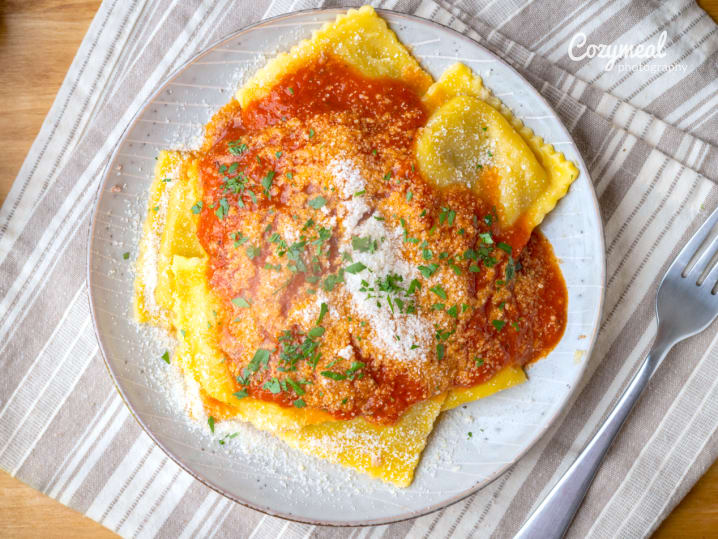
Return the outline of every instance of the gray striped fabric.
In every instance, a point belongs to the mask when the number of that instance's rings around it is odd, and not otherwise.
[[[694,2],[526,0],[404,0],[379,2],[378,6],[413,13],[459,30],[505,58],[550,101],[574,136],[589,167],[600,199],[607,242],[607,297],[601,331],[581,390],[562,419],[518,464],[483,491],[438,513],[388,526],[357,529],[320,528],[283,521],[234,504],[191,478],[154,446],[126,410],[100,359],[89,316],[84,266],[89,215],[101,172],[127,121],[166,74],[217,38],[262,18],[294,10],[337,3],[298,0],[210,1],[199,3],[174,0],[105,0],[90,28],[38,136],[0,212],[0,462],[2,469],[125,536],[387,537],[511,536],[588,440],[650,346],[655,327],[653,299],[658,279],[679,248],[718,201],[718,27]],[[678,346],[664,363],[604,464],[571,530],[572,537],[636,537],[650,534],[718,455],[718,345],[715,325],[698,337]],[[605,70],[605,58],[573,60],[567,52],[576,32],[584,32],[588,44],[654,44],[665,30],[664,58],[631,60],[633,71]]]

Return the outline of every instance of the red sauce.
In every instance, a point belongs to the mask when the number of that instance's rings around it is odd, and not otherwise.
[[[426,110],[413,90],[399,81],[367,79],[335,59],[328,58],[288,75],[265,96],[242,111],[235,101],[220,111],[209,128],[199,170],[204,194],[197,235],[209,256],[209,281],[224,305],[220,343],[239,391],[287,406],[309,406],[327,411],[336,418],[347,419],[360,415],[377,422],[392,423],[412,404],[454,387],[471,386],[487,380],[507,364],[526,364],[548,353],[561,338],[566,324],[567,297],[565,285],[549,244],[538,231],[500,230],[493,210],[466,188],[438,189],[422,178],[415,163],[413,149],[417,133],[427,120]],[[306,177],[312,166],[324,167],[338,149],[351,154],[368,179],[365,196],[396,226],[406,226],[404,251],[410,257],[432,250],[431,259],[417,258],[416,265],[433,263],[446,272],[446,289],[457,279],[462,302],[448,296],[440,313],[429,304],[441,298],[423,296],[418,306],[426,316],[436,316],[445,337],[436,336],[430,360],[421,368],[384,358],[374,335],[345,304],[342,318],[317,339],[318,351],[336,353],[327,347],[349,335],[354,363],[330,357],[302,358],[287,371],[287,350],[307,344],[304,330],[286,319],[293,306],[312,297],[327,278],[345,267],[335,229],[323,244],[318,226],[305,223],[336,214],[340,199],[324,177]],[[308,268],[304,271],[289,271],[291,264],[275,236],[286,223],[296,223],[307,237],[300,258]],[[267,362],[247,377],[256,349],[271,350]],[[247,333],[248,311],[237,303],[237,297],[252,302],[253,333]],[[307,201],[324,198],[325,216]],[[447,266],[462,272],[452,282]],[[434,238],[423,249],[421,238]],[[492,244],[486,244],[482,237],[491,236]],[[355,363],[363,366],[349,374]],[[491,254],[478,256],[482,248]]]

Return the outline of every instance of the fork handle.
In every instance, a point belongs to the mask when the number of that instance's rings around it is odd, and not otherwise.
[[[516,538],[527,539],[559,539],[564,536],[589,488],[604,457],[624,422],[642,393],[654,371],[674,344],[663,344],[663,339],[657,339],[653,347],[606,420],[582,452],[517,533]]]

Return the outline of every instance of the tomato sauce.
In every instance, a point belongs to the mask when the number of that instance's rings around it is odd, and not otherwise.
[[[455,387],[468,387],[487,380],[508,364],[524,365],[547,354],[559,342],[566,325],[567,296],[565,284],[549,243],[538,231],[500,229],[495,211],[465,187],[437,188],[419,174],[413,151],[418,132],[427,120],[427,112],[415,92],[401,81],[367,79],[331,56],[285,76],[266,96],[243,109],[234,101],[217,114],[207,131],[199,169],[203,192],[197,235],[209,256],[209,282],[224,306],[218,339],[239,393],[289,406],[318,408],[342,420],[360,416],[379,423],[394,423],[410,405]],[[426,357],[412,362],[392,355],[381,340],[382,328],[357,312],[356,299],[348,294],[341,276],[352,267],[352,250],[374,249],[383,238],[352,238],[348,246],[341,236],[347,222],[346,209],[353,197],[341,197],[341,187],[326,170],[338,161],[354,163],[367,185],[353,196],[362,198],[390,230],[399,230],[400,252],[419,277],[411,295],[408,279],[387,284],[377,296],[387,309],[400,309],[402,320],[410,316],[388,298],[411,299],[415,314],[425,320],[432,333],[425,336]],[[381,276],[366,274],[367,290],[380,285]],[[320,303],[330,305],[326,315],[312,311]]]

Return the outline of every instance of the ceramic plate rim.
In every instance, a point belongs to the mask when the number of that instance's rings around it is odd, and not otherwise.
[[[94,279],[91,269],[94,239],[100,202],[104,188],[110,178],[110,168],[130,131],[148,107],[173,79],[202,57],[220,45],[266,24],[309,14],[344,14],[349,8],[316,8],[287,13],[261,20],[230,33],[215,41],[170,73],[143,103],[125,128],[106,165],[94,199],[91,220],[88,229],[86,271],[90,311],[94,331],[103,361],[114,385],[131,415],[155,444],[174,462],[202,484],[239,504],[272,516],[299,523],[337,527],[372,526],[396,523],[426,515],[446,508],[464,499],[489,485],[516,463],[543,437],[565,410],[579,387],[579,383],[574,384],[564,397],[563,402],[544,423],[511,462],[503,465],[487,478],[481,480],[461,493],[433,504],[394,517],[357,521],[325,521],[309,518],[305,519],[254,503],[226,490],[203,476],[165,446],[140,417],[124,391],[105,349],[103,337],[99,329],[95,310]],[[596,193],[587,168],[573,138],[551,105],[521,74],[502,58],[471,38],[443,24],[410,14],[387,9],[376,9],[377,13],[401,19],[409,19],[420,24],[438,27],[443,33],[451,33],[455,38],[469,42],[470,46],[478,47],[516,75],[528,91],[540,100],[552,114],[557,126],[575,148],[580,171],[588,183],[593,204],[592,210],[596,217],[599,226],[600,268],[601,272],[599,306],[581,367],[576,380],[581,381],[584,377],[588,361],[593,351],[604,307],[606,274],[604,229]]]

